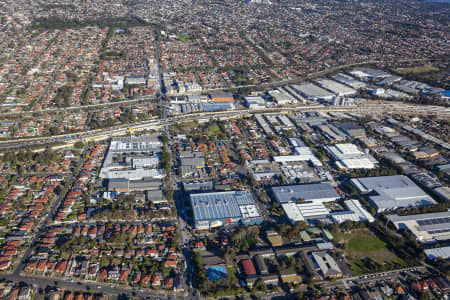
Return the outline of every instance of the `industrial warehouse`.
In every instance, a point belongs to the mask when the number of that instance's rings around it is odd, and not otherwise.
[[[351,182],[361,193],[369,194],[369,203],[379,212],[393,210],[404,207],[412,207],[436,204],[436,201],[429,196],[410,179],[408,177],[401,175],[395,176],[384,176],[352,179]]]
[[[340,169],[372,169],[376,167],[378,163],[376,159],[366,152],[359,150],[357,146],[353,144],[337,144],[332,146],[327,146],[324,148],[328,151],[335,161],[336,166]]]
[[[233,224],[240,223],[247,225],[259,224],[263,222],[262,218],[250,192],[246,191],[229,191],[225,192],[217,192],[194,194],[190,194],[190,201],[193,211],[195,228],[200,229],[208,229],[214,227],[218,227],[227,224]]]
[[[284,203],[295,202],[300,199],[305,202],[329,202],[337,200],[340,197],[337,191],[330,184],[326,183],[318,183],[314,184],[294,185],[288,186],[284,186],[272,187],[272,193],[275,199],[279,203]]]
[[[437,241],[448,240],[450,239],[450,211],[443,212],[422,214],[404,216],[394,215],[390,215],[386,218],[398,229],[406,229],[413,233],[417,240],[423,243],[432,243]]]

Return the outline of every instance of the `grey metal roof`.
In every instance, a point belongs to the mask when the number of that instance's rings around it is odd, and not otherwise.
[[[450,257],[450,247],[439,247],[441,248],[428,249],[424,250],[425,253],[429,259],[433,259],[440,258],[446,259]]]
[[[319,251],[317,252],[313,252],[311,253],[314,259],[317,263],[322,272],[325,276],[331,276],[336,275],[342,273],[342,272],[334,259],[325,251]]]
[[[411,221],[430,220],[448,217],[450,217],[450,211],[447,211],[443,212],[431,213],[419,214],[402,216],[396,215],[389,215],[387,216],[390,221],[393,222]]]
[[[385,176],[362,178],[352,179],[352,181],[362,192],[376,192],[377,195],[370,196],[370,200],[376,205],[378,209],[394,209],[400,207],[417,206],[435,204],[436,202],[413,182],[412,180],[405,176],[401,175],[395,176]]]
[[[284,186],[272,187],[272,191],[275,198],[279,203],[295,202],[298,199],[303,199],[306,201],[320,200],[324,200],[332,198],[338,199],[339,195],[335,189],[329,184],[325,183],[318,183],[314,184],[294,185],[288,186]]]

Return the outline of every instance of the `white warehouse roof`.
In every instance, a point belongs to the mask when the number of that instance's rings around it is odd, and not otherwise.
[[[299,204],[293,203],[285,203],[281,205],[285,212],[288,219],[293,223],[300,221],[304,221],[310,219],[319,219],[325,217],[329,215],[329,210],[321,203],[303,203]]]
[[[324,88],[340,96],[348,96],[356,94],[356,90],[353,89],[338,82],[327,79],[321,79],[314,81]]]

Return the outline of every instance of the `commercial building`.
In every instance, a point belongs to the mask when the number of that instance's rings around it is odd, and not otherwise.
[[[256,277],[256,270],[252,260],[250,259],[245,259],[240,262],[242,266],[243,271],[246,277]]]
[[[343,131],[345,133],[353,138],[360,138],[365,137],[365,130],[359,125],[355,123],[351,122],[344,122],[337,125],[337,127]]]
[[[328,151],[335,161],[337,167],[341,169],[371,169],[376,167],[377,160],[370,155],[368,151],[364,152],[360,151],[356,145],[350,144],[338,144],[331,146],[327,146],[324,148]]]
[[[145,157],[135,157],[131,158],[131,160],[133,168],[137,169],[138,168],[153,168],[158,166],[160,162],[160,157],[157,155],[153,155],[155,156]]]
[[[126,193],[136,191],[142,191],[157,190],[162,189],[162,182],[159,180],[152,179],[134,180],[130,180],[122,178],[116,179],[109,179],[107,187],[109,191],[121,192]]]
[[[180,173],[183,178],[188,177],[201,177],[202,171],[205,167],[204,153],[197,151],[182,151],[178,156],[180,164]]]
[[[338,83],[338,82],[327,79],[319,79],[315,81],[315,82],[327,90],[339,96],[350,96],[356,94],[356,90],[345,85]]]
[[[146,169],[141,169],[147,165],[147,164],[153,167],[157,158],[159,162],[159,154],[162,150],[162,143],[157,135],[143,135],[143,136],[133,137],[134,136],[128,137],[112,138],[99,175],[102,178],[108,179],[119,178],[124,178],[132,180],[138,180],[146,177],[161,178],[159,169],[152,169],[155,171],[149,171]],[[114,160],[115,156],[122,154],[129,155],[133,153],[148,154],[148,156],[128,157],[128,161],[132,163],[134,170],[123,170],[127,167]],[[132,162],[136,160],[136,164]]]
[[[167,202],[167,200],[164,196],[162,189],[158,190],[153,190],[147,191],[147,200],[155,204],[159,204]]]
[[[145,77],[141,76],[130,76],[125,79],[126,84],[129,85],[144,85],[146,84],[146,80]]]
[[[406,161],[405,159],[396,152],[381,152],[379,155],[383,158],[388,160],[392,163],[394,164],[398,164],[405,163]]]
[[[341,130],[335,126],[331,124],[325,124],[321,125],[316,126],[320,131],[321,135],[325,137],[326,139],[332,143],[334,143],[344,141],[350,137]]]
[[[321,274],[325,278],[338,278],[342,277],[342,272],[335,260],[329,255],[327,251],[318,251],[316,252],[312,252],[311,254],[315,262],[316,262]]]
[[[337,81],[345,84],[353,88],[354,89],[361,89],[366,87],[366,84],[363,82],[357,80],[352,77],[342,73],[339,73],[335,76],[333,76],[333,79]]]
[[[350,72],[351,75],[358,78],[359,79],[365,81],[379,79],[386,78],[392,76],[392,75],[388,73],[381,70],[375,69],[360,69],[358,70],[354,70]]]
[[[233,110],[235,109],[235,105],[234,104],[230,102],[229,103],[225,102],[223,103],[217,102],[219,103],[206,103],[202,105],[204,111],[210,112],[211,111],[218,111]]]
[[[329,216],[329,210],[321,203],[305,203],[297,204],[292,202],[290,203],[285,203],[281,204],[282,207],[289,221],[293,224],[299,221],[307,221],[318,220],[323,219]]]
[[[304,202],[329,202],[337,200],[339,196],[338,192],[331,185],[327,183],[314,183],[312,184],[296,185],[284,186],[272,187],[271,189],[273,196],[278,203],[284,203],[295,202],[301,198]]]
[[[435,188],[432,190],[435,195],[444,201],[448,202],[449,200],[450,202],[450,187],[446,186],[443,186]]]
[[[374,222],[375,220],[373,216],[364,208],[358,200],[348,200],[344,202],[347,210],[343,211],[333,212],[331,214],[331,219],[335,222],[339,224],[348,221],[359,222],[363,221]]]
[[[244,98],[244,103],[248,109],[264,109],[265,107],[265,101],[262,97],[258,96],[247,96],[245,97]]]
[[[315,155],[309,147],[295,147],[295,151],[296,155],[280,156],[274,156],[274,161],[278,163],[298,162],[301,161],[309,161],[315,166],[319,166],[317,167],[323,166],[321,162]]]
[[[270,126],[268,125],[263,116],[264,115],[258,114],[256,114],[255,117],[257,122],[261,128],[262,128],[266,135],[273,135],[274,133]]]
[[[302,96],[309,100],[313,100],[317,101],[320,100],[331,101],[334,96],[336,96],[336,94],[328,91],[315,85],[311,83],[305,83],[297,85],[292,85],[292,88]]]
[[[190,194],[190,202],[193,210],[195,227],[199,229],[207,229],[213,227],[218,227],[227,224],[241,223],[245,225],[258,224],[262,223],[263,220],[256,206],[251,193],[247,191],[229,191],[225,192],[217,192],[194,194]]]
[[[234,100],[234,98],[232,94],[230,93],[213,93],[215,94],[210,94],[211,101],[214,102],[233,102]]]
[[[145,169],[139,168],[141,169],[123,170],[109,170],[107,174],[103,178],[110,179],[116,179],[121,178],[131,180],[141,180],[145,178],[151,178],[160,179],[164,177],[164,171],[161,169]]]
[[[157,152],[161,151],[162,143],[157,135],[146,135],[142,136],[133,137],[133,136],[128,137],[112,138],[108,151],[115,153],[136,152]]]
[[[407,229],[413,234],[414,234],[417,240],[423,243],[430,243],[450,239],[450,211],[443,212],[411,215],[406,216],[392,215],[387,216],[388,220],[398,229]]]
[[[379,212],[393,210],[404,207],[412,207],[436,204],[436,201],[434,200],[421,189],[411,180],[407,177],[402,175],[397,175],[393,176],[384,176],[352,179],[351,182],[361,193],[369,194],[368,198],[371,205]]]
[[[275,101],[278,106],[286,105],[291,103],[295,101],[291,97],[291,96],[284,92],[279,90],[273,90],[268,92],[268,94],[272,97],[273,101]]]
[[[425,249],[424,252],[428,259],[432,260],[440,258],[442,259],[446,259],[450,258],[450,246],[446,246],[448,247],[441,247],[430,249]]]
[[[208,191],[214,190],[213,189],[213,185],[212,181],[208,180],[204,180],[202,181],[195,181],[183,182],[183,188],[185,192]]]

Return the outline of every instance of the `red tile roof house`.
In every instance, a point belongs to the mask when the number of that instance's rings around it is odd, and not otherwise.
[[[167,277],[166,279],[165,277],[164,284],[164,288],[169,289],[173,288],[173,277]]]
[[[145,275],[143,276],[142,277],[140,283],[142,284],[146,284],[145,285],[149,283],[151,278],[150,275]]]
[[[154,274],[152,280],[152,287],[160,287],[161,285],[162,276],[159,274]]]
[[[170,267],[176,268],[177,264],[176,260],[166,260],[165,262],[165,266]]]
[[[67,261],[60,261],[62,262],[58,262],[55,269],[55,272],[60,273],[64,273],[67,267],[68,263]]]
[[[4,262],[0,262],[0,270],[4,270],[8,268],[10,265],[11,261],[2,261]]]
[[[128,279],[129,271],[128,269],[126,270],[122,270],[120,274],[119,280],[122,281],[127,281]]]

